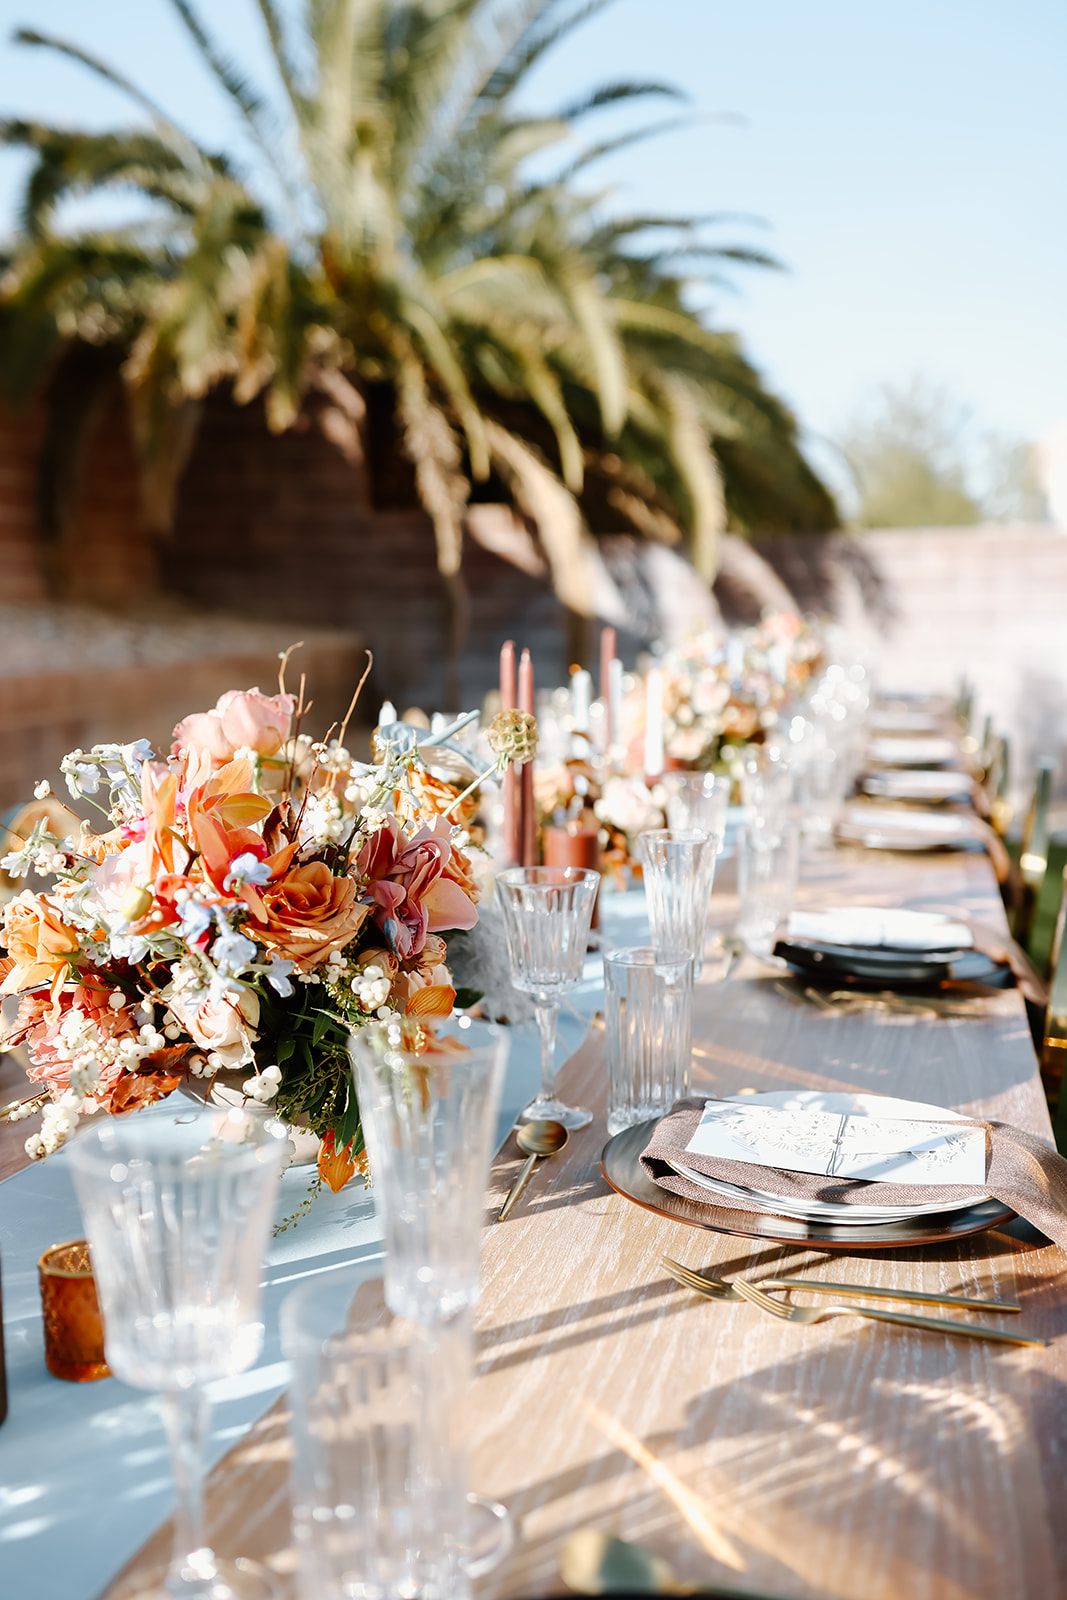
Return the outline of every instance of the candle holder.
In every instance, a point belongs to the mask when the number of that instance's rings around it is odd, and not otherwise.
[[[88,1382],[111,1375],[104,1354],[104,1332],[88,1245],[84,1238],[54,1245],[40,1256],[38,1263],[43,1314],[46,1366],[52,1375],[67,1381]]]

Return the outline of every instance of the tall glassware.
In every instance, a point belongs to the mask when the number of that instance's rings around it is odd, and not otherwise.
[[[70,1160],[91,1251],[104,1320],[106,1357],[114,1375],[138,1388],[159,1390],[177,1491],[174,1556],[167,1574],[152,1575],[124,1595],[144,1600],[265,1600],[277,1593],[270,1576],[249,1562],[220,1562],[205,1544],[203,1516],[204,1454],[210,1414],[204,1384],[249,1369],[261,1350],[260,1280],[284,1147],[282,1125],[247,1110],[184,1109],[147,1111],[91,1124],[71,1145]]]
[[[725,834],[727,812],[733,779],[724,774],[683,772],[666,774],[663,781],[667,791],[667,818],[670,829],[676,831],[694,831],[706,833],[715,838],[717,851],[722,852]]]
[[[763,957],[771,955],[776,928],[794,908],[797,893],[799,846],[797,830],[790,824],[784,824],[775,832],[751,823],[743,829],[738,864],[739,913],[736,932],[753,954]]]
[[[609,1082],[607,1126],[611,1136],[634,1124],[663,1115],[689,1092],[692,1045],[691,1003],[692,993],[692,964],[687,955],[666,959],[650,948],[626,948],[604,954],[606,1050]]]
[[[576,987],[581,981],[592,915],[600,880],[598,872],[577,868],[531,867],[509,869],[496,877],[497,897],[502,913],[514,987],[533,996],[541,1042],[542,1066],[542,1092],[521,1113],[527,1119],[552,1119],[572,1130],[590,1123],[593,1114],[588,1109],[569,1106],[555,1096],[556,1065],[555,1050],[560,996]]]
[[[392,1312],[427,1322],[449,1317],[477,1300],[485,1194],[508,1048],[507,1036],[500,1029],[483,1030],[469,1048],[462,1028],[434,1037],[411,1019],[397,1017],[363,1026],[351,1036],[350,1047],[377,1206],[386,1237],[385,1294]]]
[[[291,1366],[292,1521],[300,1600],[335,1600],[358,1596],[384,1600],[466,1600],[472,1578],[488,1567],[474,1556],[465,1538],[467,1462],[463,1422],[471,1374],[472,1338],[469,1312],[431,1325],[381,1312],[375,1301],[378,1284],[346,1271],[307,1283],[287,1297],[281,1311],[282,1345]]]
[[[666,957],[683,953],[692,959],[694,977],[699,977],[702,970],[706,927],[716,863],[717,849],[715,838],[703,831],[662,829],[644,832],[639,835],[643,855],[644,877],[652,941],[657,952]]]

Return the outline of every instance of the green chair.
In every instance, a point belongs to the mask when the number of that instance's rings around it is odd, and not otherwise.
[[[1063,1093],[1064,1071],[1067,1066],[1067,959],[1064,952],[1064,927],[1067,920],[1067,865],[1062,874],[1062,894],[1053,942],[1049,999],[1044,1028],[1044,1038],[1041,1053],[1041,1074],[1046,1094],[1053,1109],[1053,1130],[1058,1151],[1067,1152],[1067,1094]]]
[[[1011,930],[1016,942],[1025,949],[1029,949],[1036,907],[1048,866],[1049,846],[1049,809],[1055,768],[1051,762],[1042,761],[1038,766],[1033,797],[1022,830],[1018,863],[1018,877],[1011,920]]]

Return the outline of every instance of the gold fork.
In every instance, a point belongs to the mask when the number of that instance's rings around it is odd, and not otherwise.
[[[837,1314],[842,1314],[952,1335],[1020,1345],[1045,1346],[1046,1342],[961,1322],[953,1318],[933,1318],[841,1304],[812,1308],[785,1305],[747,1281],[736,1277],[729,1285],[704,1278],[675,1262],[661,1258],[666,1269],[675,1280],[697,1293],[717,1301],[745,1299],[775,1318],[800,1325],[811,1325]]]

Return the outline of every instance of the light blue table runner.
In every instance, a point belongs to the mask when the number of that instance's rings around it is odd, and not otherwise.
[[[111,1379],[78,1385],[53,1378],[45,1369],[37,1260],[46,1247],[84,1233],[64,1151],[0,1183],[0,1246],[9,1410],[0,1432],[0,1595],[5,1600],[94,1600],[174,1508],[169,1456],[155,1397]],[[383,1250],[372,1194],[349,1188],[336,1195],[322,1193],[305,1217],[271,1242],[264,1282],[265,1346],[251,1371],[209,1387],[214,1406],[208,1465],[214,1465],[276,1400],[287,1385],[287,1368],[279,1350],[278,1311],[285,1294],[306,1277],[359,1266],[370,1276],[380,1273]],[[539,1086],[539,1048],[533,1023],[512,1029],[510,1055],[498,1127],[498,1148]],[[602,997],[601,957],[589,956],[583,982],[560,1014],[558,1060],[574,1054]],[[646,943],[649,934],[641,892],[602,897],[605,942],[621,945]],[[305,1197],[311,1175],[305,1167],[283,1176],[278,1218],[292,1214]]]

